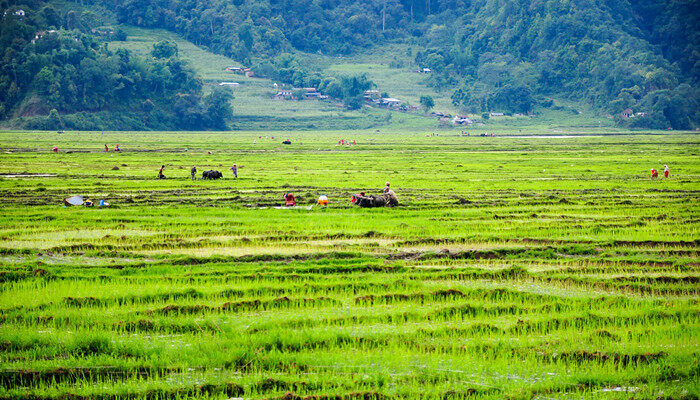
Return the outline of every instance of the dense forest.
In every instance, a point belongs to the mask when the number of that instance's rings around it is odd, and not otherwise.
[[[167,44],[154,46],[151,58],[139,58],[122,49],[112,52],[92,35],[84,34],[87,29],[78,16],[70,13],[63,17],[51,4],[35,1],[21,6],[9,7],[0,26],[0,47],[3,51],[0,69],[0,120],[15,116],[19,127],[31,129],[224,129],[230,116],[230,93],[220,90],[203,97],[201,83],[187,64],[177,57],[177,50],[168,49]],[[110,36],[123,36],[123,32],[109,32]]]
[[[79,0],[84,4],[105,4],[114,11],[119,22],[142,27],[168,29],[199,45],[254,67],[257,73],[300,86],[314,86],[335,97],[343,97],[352,107],[355,89],[344,87],[350,80],[343,82],[328,77],[298,62],[292,54],[297,51],[331,54],[351,54],[388,42],[409,42],[422,49],[415,54],[416,64],[432,71],[425,84],[451,92],[454,104],[469,112],[499,111],[509,113],[530,113],[538,107],[551,107],[554,99],[566,99],[592,105],[630,127],[689,129],[700,126],[700,35],[700,2],[691,0],[440,0]],[[119,57],[87,43],[96,59],[115,60]],[[61,24],[66,29],[80,29],[79,17],[63,16]],[[33,20],[43,26],[57,25],[56,16],[44,15]],[[638,118],[623,119],[621,113],[631,108]],[[151,60],[156,66],[174,61]],[[95,105],[94,101],[83,101],[83,108]],[[28,56],[33,50],[15,49]],[[11,9],[8,0],[4,1],[3,9]],[[0,85],[6,91],[11,79]],[[21,36],[28,41],[30,29]]]

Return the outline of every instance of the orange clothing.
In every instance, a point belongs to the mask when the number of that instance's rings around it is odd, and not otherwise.
[[[294,195],[292,193],[288,193],[284,196],[285,200],[285,206],[295,206],[296,204]]]

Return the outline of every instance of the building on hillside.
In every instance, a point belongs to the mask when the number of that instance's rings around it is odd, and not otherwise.
[[[429,68],[422,68],[421,72],[424,73],[430,73],[433,71]]]
[[[114,30],[109,28],[104,29],[100,29],[94,28],[92,30],[91,28],[91,33],[97,35],[103,36],[112,35],[114,34]]]
[[[380,101],[380,105],[384,106],[388,108],[399,108],[401,105],[401,100],[394,98],[381,98]]]
[[[643,117],[647,115],[645,112],[638,112],[634,114],[636,115],[634,116]]]
[[[26,15],[25,11],[22,9],[16,9],[12,14],[12,15],[20,17],[25,17]],[[9,10],[7,10],[3,13],[3,17],[7,16],[7,14]]]
[[[32,44],[36,43],[36,41],[42,38],[48,34],[52,34],[58,32],[55,30],[49,30],[47,31],[38,31],[36,32],[34,37],[31,41]]]
[[[381,97],[380,94],[381,93],[377,90],[365,90],[364,93],[364,98],[367,99],[376,99]]]
[[[243,69],[245,68],[232,66],[228,66],[224,69],[227,71],[229,71],[237,73],[243,73]]]
[[[221,82],[217,85],[222,86],[231,86],[233,87],[241,85],[237,82]]]
[[[285,89],[278,91],[276,95],[273,97],[276,99],[284,99],[291,98],[292,96],[293,91],[290,89]]]
[[[453,124],[458,125],[471,125],[475,122],[467,116],[465,115],[456,115],[452,120]]]
[[[500,117],[504,116],[504,113],[500,112],[491,112],[490,115],[492,117]]]
[[[624,119],[630,118],[634,117],[634,113],[632,109],[631,108],[627,108],[621,112],[621,117]]]
[[[322,95],[318,92],[314,91],[315,92],[305,92],[302,96],[306,99],[320,99]]]
[[[246,69],[246,71],[244,73],[245,77],[252,78],[250,77],[254,77],[254,72],[252,70],[248,69]]]

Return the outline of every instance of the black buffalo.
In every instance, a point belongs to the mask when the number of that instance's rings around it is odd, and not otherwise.
[[[352,196],[352,203],[362,208],[387,207],[394,207],[399,205],[398,199],[396,195],[392,189],[380,195],[365,195],[357,194]]]
[[[353,203],[358,206],[364,208],[384,207],[387,206],[386,199],[382,196],[368,195],[370,196],[354,195],[353,198]]]
[[[209,171],[204,171],[202,174],[202,179],[218,179],[223,177],[222,173],[218,171],[214,170],[207,170]]]

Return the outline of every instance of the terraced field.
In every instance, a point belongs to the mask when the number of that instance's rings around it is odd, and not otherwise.
[[[0,399],[178,399],[189,398],[304,399],[462,399],[697,399],[700,394],[700,266],[698,262],[700,143],[696,134],[603,135],[593,130],[577,137],[469,137],[347,131],[315,133],[54,133],[0,132]],[[392,209],[357,209],[348,203],[351,193],[377,192],[388,180],[396,190],[402,206]],[[111,203],[110,208],[62,207],[62,198],[75,194]],[[200,171],[215,168],[225,173],[222,181],[190,181],[189,169],[194,163]],[[300,207],[291,210],[274,208],[290,190],[296,194]],[[650,180],[649,168],[672,167],[670,179]],[[329,208],[310,207],[321,193],[331,198]],[[123,153],[103,153],[103,143],[120,143]],[[229,165],[239,164],[239,180],[231,179]],[[159,166],[164,164],[167,180],[154,179]],[[357,146],[337,146],[339,139],[357,140]]]

